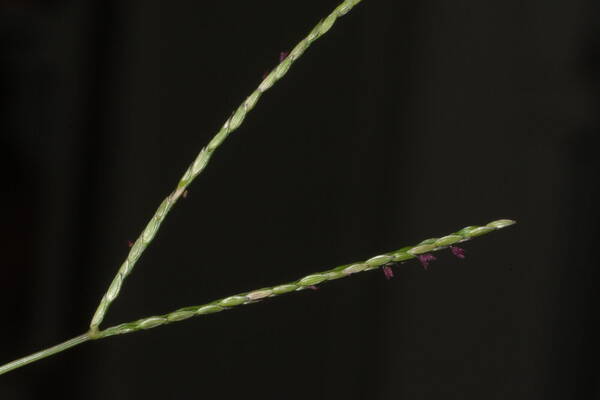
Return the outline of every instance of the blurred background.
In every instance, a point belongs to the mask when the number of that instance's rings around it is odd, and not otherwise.
[[[443,251],[427,273],[414,261],[404,264],[391,281],[376,270],[327,284],[317,291],[306,291],[144,332],[92,342],[0,377],[0,399],[40,399],[55,395],[62,399],[232,398],[293,399],[582,399],[599,398],[597,302],[599,273],[594,246],[598,234],[599,160],[594,139],[600,132],[600,5],[594,0],[414,1],[364,1],[341,20],[294,65],[287,76],[263,97],[239,130],[232,134],[171,213],[107,316],[104,327],[296,278],[312,272],[355,261],[499,218],[518,219],[518,225],[467,243],[465,261]],[[84,333],[99,300],[138,234],[201,148],[268,71],[340,0],[226,2],[81,0],[5,0],[0,3],[0,173],[2,183],[0,237],[0,303],[2,307],[0,364]]]

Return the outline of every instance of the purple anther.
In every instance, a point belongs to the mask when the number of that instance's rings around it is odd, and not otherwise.
[[[383,272],[385,276],[388,280],[393,278],[394,276],[393,270],[392,270],[391,266],[387,265],[384,265],[382,268]]]

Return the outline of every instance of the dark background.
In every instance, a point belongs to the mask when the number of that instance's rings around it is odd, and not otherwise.
[[[600,58],[600,6],[596,0],[411,1],[364,0],[307,51],[280,83],[266,93],[238,131],[232,134],[166,221],[108,314],[106,326],[301,277],[307,273],[358,260],[498,218],[513,218],[520,224],[465,244],[468,259],[458,260],[445,251],[426,273],[415,261],[405,264],[389,282],[377,270],[324,285],[320,290],[303,292],[145,332],[90,343],[0,377],[0,399],[158,399],[163,398],[260,399],[583,399],[598,398],[597,291],[599,274],[594,246],[598,236],[598,157],[594,137],[599,134]],[[99,300],[141,229],[203,145],[277,62],[280,51],[289,50],[338,4],[337,0],[291,2],[264,0],[223,2],[87,0],[4,1],[0,2],[0,165],[2,221],[0,227],[0,362],[4,363],[84,332]]]

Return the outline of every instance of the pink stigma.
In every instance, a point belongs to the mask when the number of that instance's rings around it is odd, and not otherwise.
[[[429,253],[425,253],[427,254],[422,254],[417,256],[422,265],[425,270],[428,270],[429,264],[431,261],[435,261],[436,259],[436,257]]]
[[[465,257],[465,251],[464,249],[457,246],[450,246],[450,251],[451,249],[452,254],[458,258],[464,259]]]

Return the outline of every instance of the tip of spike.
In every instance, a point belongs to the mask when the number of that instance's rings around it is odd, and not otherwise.
[[[498,229],[499,229],[510,226],[511,225],[516,224],[516,221],[507,219],[501,219],[488,223],[487,226],[490,227]]]

